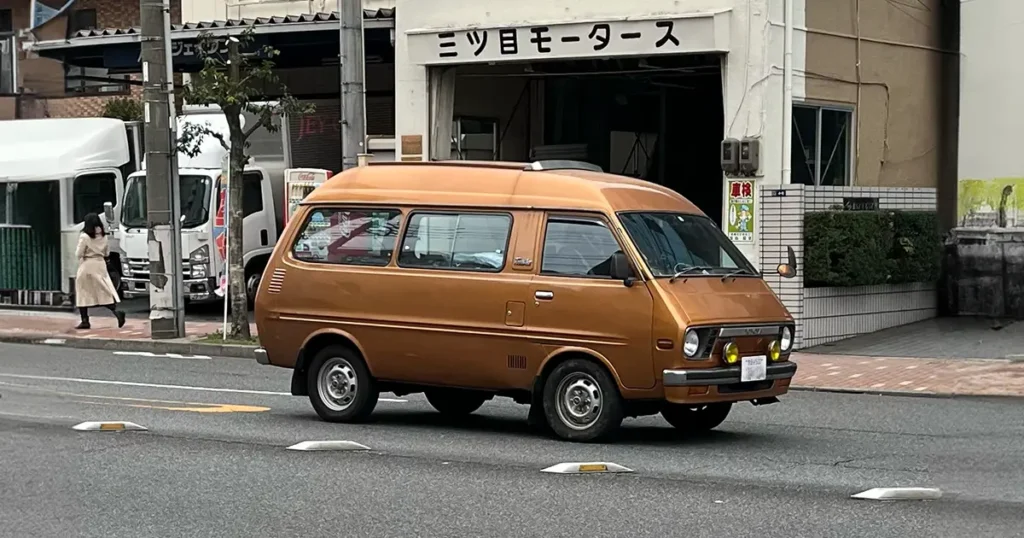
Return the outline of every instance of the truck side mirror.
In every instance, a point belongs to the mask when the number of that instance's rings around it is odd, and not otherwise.
[[[778,274],[784,278],[792,278],[796,276],[797,268],[797,263],[795,253],[792,247],[787,247],[787,263],[780,264],[777,269]]]
[[[103,210],[104,216],[109,227],[113,227],[117,225],[116,221],[116,217],[113,208],[112,202],[105,202],[103,205]]]
[[[621,280],[628,287],[633,286],[633,277],[632,270],[627,257],[622,251],[617,251],[612,255],[611,262],[611,269],[610,267],[611,277],[615,280]]]

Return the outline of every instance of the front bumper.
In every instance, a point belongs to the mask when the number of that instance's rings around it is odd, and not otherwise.
[[[219,298],[215,293],[215,279],[211,277],[193,279],[189,278],[183,280],[183,285],[184,295],[187,300],[193,302],[202,302],[219,300]],[[150,281],[148,275],[144,278],[132,277],[122,277],[122,288],[126,298],[132,298],[147,297],[149,294],[148,286]]]
[[[670,387],[713,386],[741,384],[741,370],[739,366],[730,366],[728,367],[721,367],[693,369],[669,369],[663,370],[663,386]],[[769,364],[766,368],[766,381],[788,380],[795,376],[797,369],[796,363],[787,361],[779,363]]]

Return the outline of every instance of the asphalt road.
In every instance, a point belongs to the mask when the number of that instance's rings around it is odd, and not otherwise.
[[[569,444],[539,435],[525,426],[526,408],[495,399],[464,423],[445,422],[419,396],[383,399],[369,425],[336,425],[319,422],[305,399],[287,396],[289,372],[238,359],[150,357],[48,347],[0,345],[0,536],[474,536],[785,536],[789,537],[1024,536],[1024,402],[793,393],[780,404],[762,407],[739,406],[718,432],[698,437],[680,436],[657,417],[627,420],[617,442],[601,445]],[[931,502],[878,503],[848,499],[852,493],[879,486],[941,486],[945,498]],[[539,473],[541,468],[564,461],[611,461],[634,469],[633,474],[564,476]],[[327,439],[356,441],[372,448],[370,452],[306,453],[284,450],[298,441]],[[149,427],[149,432],[81,433],[69,428],[83,420],[129,420]]]

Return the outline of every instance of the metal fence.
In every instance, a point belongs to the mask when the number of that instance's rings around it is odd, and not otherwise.
[[[11,94],[16,93],[17,87],[17,50],[15,36],[0,34],[0,94]]]

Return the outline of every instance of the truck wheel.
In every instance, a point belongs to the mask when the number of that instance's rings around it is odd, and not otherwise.
[[[550,427],[558,437],[571,441],[588,442],[602,440],[619,428],[624,417],[622,399],[614,380],[605,369],[592,361],[581,359],[572,359],[556,366],[544,383],[543,406],[545,416]]]
[[[438,411],[444,415],[454,417],[459,417],[468,415],[480,408],[487,399],[487,395],[476,393],[471,391],[457,390],[433,390],[425,392],[425,395],[429,403]]]
[[[246,293],[249,310],[253,309],[256,296],[263,274],[263,269],[261,268],[252,271],[247,274],[245,279]]]
[[[330,422],[357,422],[367,419],[377,404],[379,391],[363,359],[356,353],[344,346],[335,345],[326,347],[316,354],[309,368],[307,381],[310,402],[321,419]]]
[[[726,403],[714,403],[696,407],[678,404],[666,404],[661,411],[662,416],[674,427],[680,430],[696,433],[709,431],[720,425],[726,418],[730,412],[732,405],[731,401]]]

